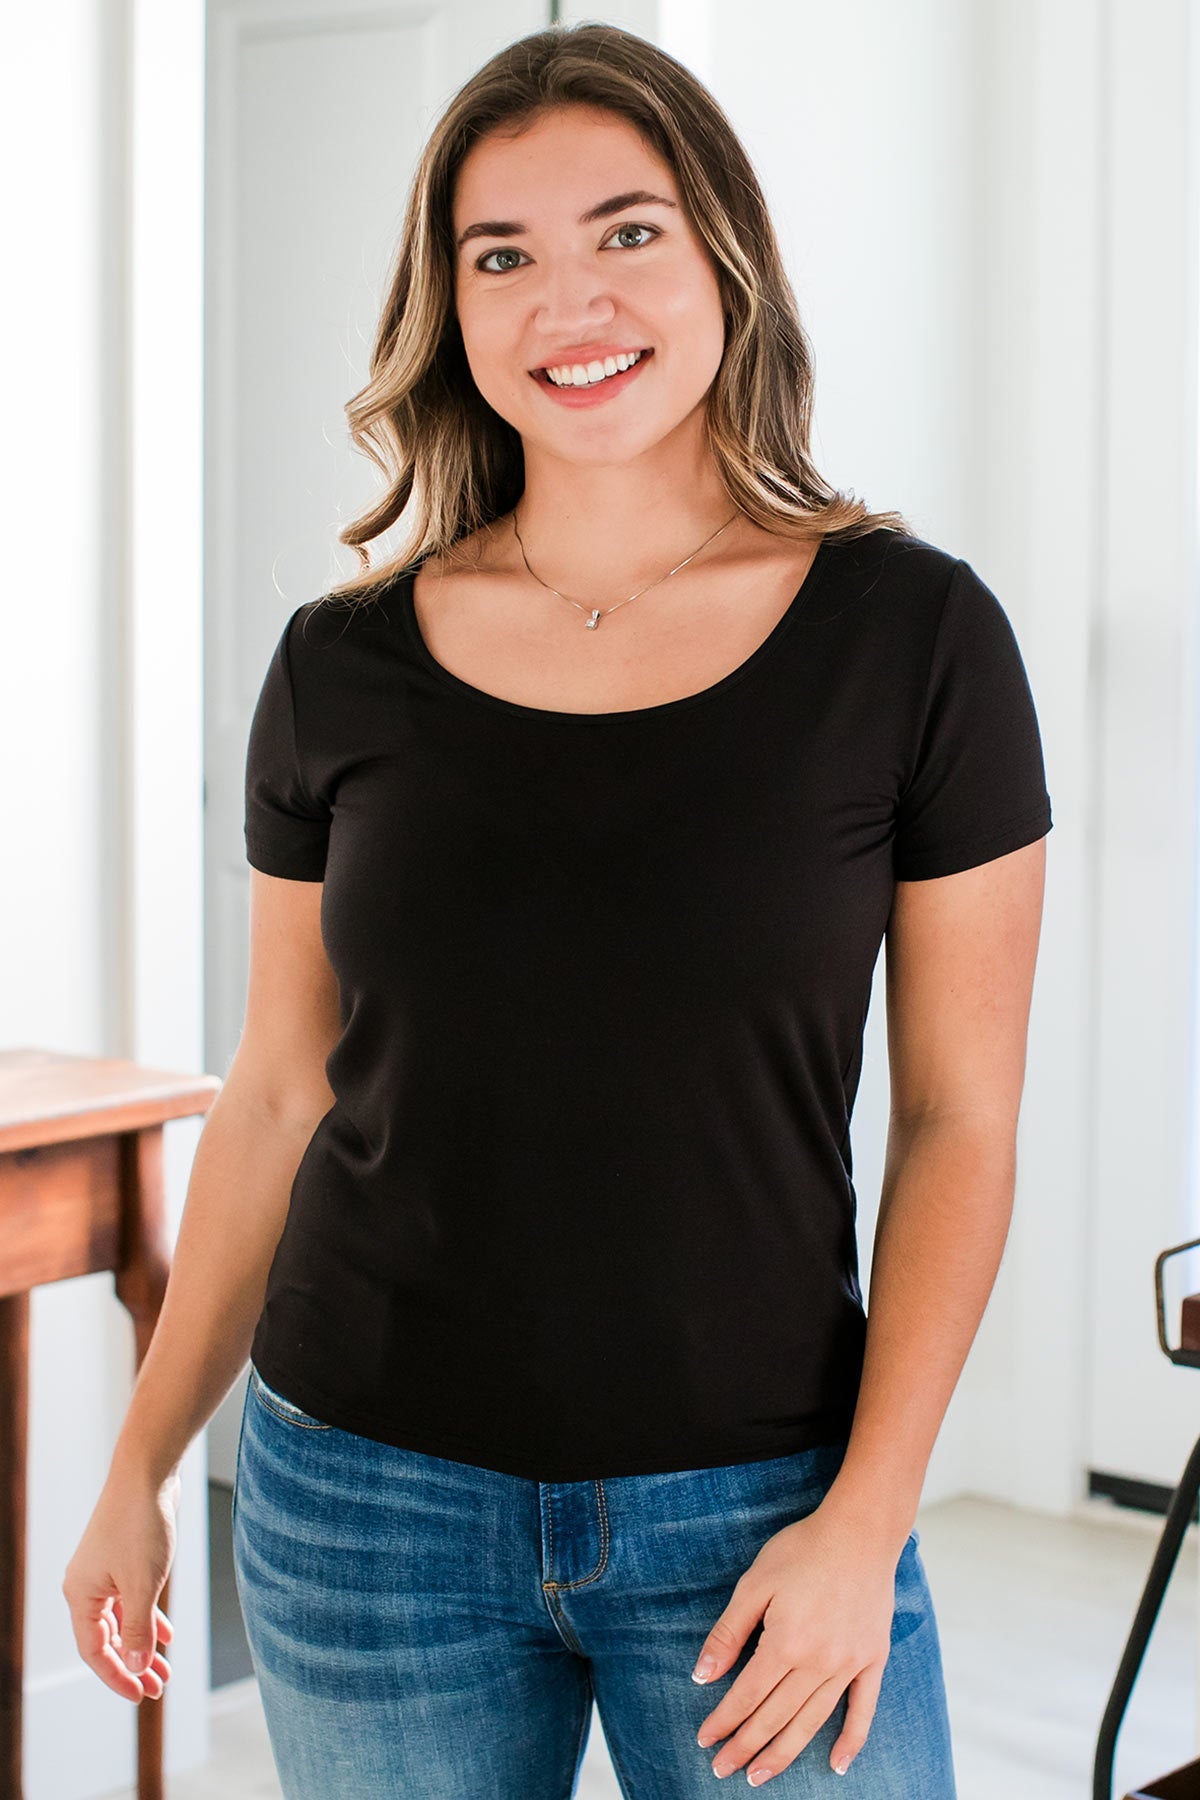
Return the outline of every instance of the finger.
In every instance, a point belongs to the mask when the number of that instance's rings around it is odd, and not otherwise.
[[[80,1656],[99,1678],[118,1695],[135,1703],[146,1697],[147,1690],[138,1676],[127,1668],[120,1643],[121,1631],[117,1616],[120,1610],[120,1598],[111,1594],[94,1596],[69,1603],[73,1633]]]
[[[153,1609],[155,1628],[156,1646],[147,1668],[137,1675],[147,1698],[160,1699],[171,1674],[170,1664],[157,1646],[164,1642],[168,1643],[174,1638],[173,1626],[168,1616],[156,1603]],[[123,1656],[124,1650],[122,1635],[115,1622],[116,1613],[121,1609],[121,1596],[115,1596],[111,1609],[110,1642]]]
[[[796,1672],[795,1664],[778,1661],[761,1643],[713,1712],[702,1723],[697,1734],[697,1742],[706,1749],[742,1728],[769,1699],[774,1697]],[[812,1688],[811,1678],[802,1694],[794,1694],[790,1706],[783,1700],[783,1711],[772,1730],[792,1716],[796,1707]]]
[[[724,1746],[714,1764],[714,1771],[730,1773],[748,1764],[747,1779],[751,1785],[761,1785],[783,1771],[807,1746],[835,1709],[846,1685],[843,1677],[835,1677],[820,1684],[794,1713],[790,1721],[763,1742],[726,1764],[726,1757],[733,1757],[737,1742]]]
[[[169,1617],[157,1603],[153,1607],[156,1638],[162,1642],[171,1642],[174,1635],[173,1625]],[[114,1596],[114,1604],[116,1608],[121,1608],[120,1596]],[[113,1640],[119,1644],[121,1640],[119,1630],[117,1630]]]
[[[156,1650],[148,1667],[139,1673],[133,1675],[133,1679],[140,1683],[143,1697],[155,1699],[161,1698],[171,1674],[170,1664],[160,1650]],[[118,1652],[118,1658],[128,1673],[133,1674],[128,1668]]]
[[[113,1602],[118,1621],[118,1628],[113,1640],[131,1673],[140,1675],[151,1668],[156,1650],[159,1610],[156,1592],[147,1591],[131,1597],[118,1592]]]
[[[709,1682],[726,1672],[738,1658],[751,1632],[760,1621],[769,1597],[751,1584],[744,1573],[736,1582],[730,1601],[711,1628],[702,1646],[691,1678],[700,1684]]]
[[[108,1644],[104,1644],[97,1650],[90,1652],[81,1648],[80,1653],[85,1662],[103,1682],[119,1696],[136,1704],[147,1696],[141,1679],[128,1670],[118,1651]]]
[[[884,1671],[884,1665],[874,1663],[865,1669],[850,1683],[846,1714],[841,1732],[830,1753],[830,1766],[838,1773],[843,1773],[865,1744],[876,1709]]]
[[[139,1675],[134,1675],[128,1668],[121,1655],[119,1636],[114,1630],[98,1660],[84,1657],[106,1683],[126,1698],[137,1701],[143,1698],[160,1699],[171,1676],[170,1664],[160,1651],[156,1650],[148,1668]],[[117,1675],[122,1679],[110,1680],[109,1674]],[[105,1651],[112,1652],[108,1657]]]
[[[156,1653],[151,1665],[139,1678],[143,1688],[145,1698],[153,1700],[161,1699],[171,1674],[170,1666],[161,1654]]]
[[[713,1758],[712,1766],[715,1776],[725,1776],[746,1765],[790,1723],[814,1691],[819,1677],[812,1668],[792,1667],[755,1708],[747,1714],[728,1738]]]
[[[98,1655],[110,1646],[119,1634],[110,1599],[106,1597],[81,1599],[75,1596],[68,1600],[72,1627],[79,1652],[86,1660]]]

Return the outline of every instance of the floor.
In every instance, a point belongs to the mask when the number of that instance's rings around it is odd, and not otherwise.
[[[1090,1800],[1095,1736],[1163,1520],[1092,1500],[1068,1521],[1024,1513],[990,1501],[966,1498],[923,1509],[917,1521],[923,1557],[937,1608],[955,1747],[959,1800]],[[1200,1755],[1196,1704],[1200,1557],[1195,1524],[1189,1530],[1120,1733],[1113,1794],[1119,1797]],[[279,1800],[280,1794],[239,1616],[228,1548],[228,1490],[211,1484],[213,1623],[212,1757],[208,1767],[170,1780],[170,1800]],[[594,1716],[576,1800],[620,1800],[598,1716]],[[136,1800],[130,1788],[106,1800]],[[745,1777],[730,1778],[742,1792]]]

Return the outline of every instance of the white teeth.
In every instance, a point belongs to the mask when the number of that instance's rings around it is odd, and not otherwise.
[[[588,386],[594,384],[628,368],[640,359],[642,352],[638,351],[630,354],[622,353],[584,365],[580,364],[547,368],[545,372],[550,380],[556,385]]]

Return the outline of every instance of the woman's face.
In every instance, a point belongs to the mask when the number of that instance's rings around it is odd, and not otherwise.
[[[714,262],[687,217],[672,172],[625,119],[591,106],[572,105],[543,116],[516,136],[493,134],[473,145],[460,166],[453,203],[457,312],[470,370],[483,398],[532,446],[577,463],[624,463],[657,445],[701,409],[724,352],[724,321]],[[628,373],[613,374],[616,353],[644,353]],[[554,386],[546,371],[577,380],[587,370],[589,386]],[[600,363],[607,373],[593,386]]]

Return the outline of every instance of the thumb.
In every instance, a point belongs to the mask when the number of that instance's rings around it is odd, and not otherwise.
[[[704,1643],[692,1676],[692,1680],[703,1685],[726,1671],[737,1659],[751,1633],[761,1620],[764,1606],[761,1596],[755,1597],[744,1575],[736,1585],[729,1603],[714,1623]]]
[[[148,1667],[156,1647],[156,1635],[152,1623],[153,1607],[148,1599],[135,1607],[127,1604],[123,1609],[123,1616],[121,1636],[121,1656],[127,1667],[134,1673],[141,1673]]]

